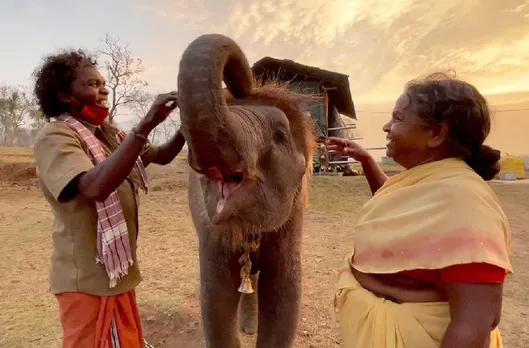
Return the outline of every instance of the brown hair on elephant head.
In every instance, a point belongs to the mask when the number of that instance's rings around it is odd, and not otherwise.
[[[276,230],[286,223],[295,204],[304,204],[307,188],[307,176],[311,173],[313,151],[315,143],[312,119],[307,115],[308,107],[315,97],[291,91],[286,83],[256,81],[244,55],[235,42],[223,35],[209,34],[195,39],[185,51],[181,60],[178,79],[179,102],[182,130],[189,148],[188,162],[194,171],[203,175],[200,179],[200,188],[190,184],[189,196],[191,204],[198,194],[203,196],[203,206],[215,235],[220,236],[224,245],[231,248],[239,248],[246,234],[259,234]],[[222,80],[226,84],[227,90],[222,87]]]

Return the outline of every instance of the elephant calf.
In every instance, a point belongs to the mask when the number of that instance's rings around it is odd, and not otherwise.
[[[190,174],[188,196],[190,209],[199,240],[200,270],[200,294],[203,324],[208,348],[239,348],[238,325],[246,332],[253,332],[257,328],[257,348],[284,348],[292,346],[297,326],[301,292],[301,242],[304,206],[307,195],[307,181],[312,169],[312,159],[315,142],[313,120],[307,115],[309,104],[313,97],[289,90],[286,84],[275,82],[262,83],[255,81],[245,56],[235,42],[224,36],[212,34],[201,36],[190,44],[181,58],[178,80],[179,105],[183,132],[189,147],[188,163],[193,170]],[[253,242],[256,249],[250,253],[254,293],[240,295],[241,267],[240,258]],[[227,90],[221,85],[224,80]]]

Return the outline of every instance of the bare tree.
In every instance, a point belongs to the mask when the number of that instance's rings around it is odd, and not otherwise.
[[[171,113],[164,121],[164,122],[159,125],[160,129],[160,133],[162,133],[165,140],[167,140],[173,136],[181,125],[181,123],[179,113],[177,108],[176,110]]]
[[[104,39],[100,39],[104,46],[96,50],[98,55],[103,57],[104,61],[104,68],[106,72],[107,86],[110,90],[111,98],[109,117],[109,121],[113,123],[115,118],[118,114],[118,108],[121,106],[129,106],[142,97],[142,89],[147,86],[147,82],[137,77],[144,71],[141,59],[133,57],[128,43],[122,44],[119,38],[113,38],[107,33]]]
[[[16,86],[2,85],[0,89],[0,144],[7,146],[14,146],[18,144],[20,136],[31,123],[31,121],[38,113],[36,105],[29,96],[30,94],[22,87]]]

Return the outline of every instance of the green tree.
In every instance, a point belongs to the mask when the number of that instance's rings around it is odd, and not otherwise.
[[[20,145],[21,135],[29,128],[41,127],[40,121],[37,122],[38,109],[27,91],[24,87],[18,86],[2,85],[0,88],[0,143],[4,146],[13,146]]]

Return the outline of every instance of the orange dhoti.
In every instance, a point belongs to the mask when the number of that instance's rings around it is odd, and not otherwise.
[[[63,330],[63,348],[143,348],[144,344],[139,315],[135,297],[135,291],[131,290],[123,294],[112,296],[97,296],[84,293],[67,292],[56,295],[59,302],[60,318]]]

